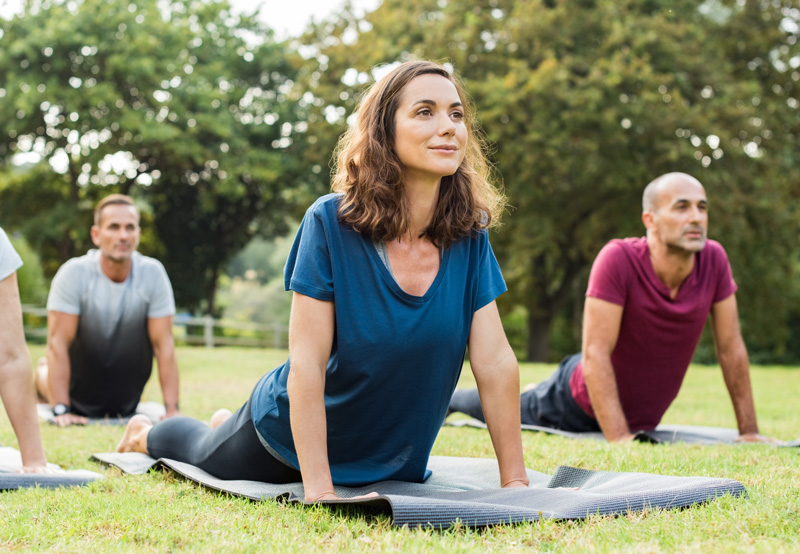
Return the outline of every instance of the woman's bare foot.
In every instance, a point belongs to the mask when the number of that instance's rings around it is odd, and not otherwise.
[[[209,425],[211,429],[215,429],[224,423],[233,413],[229,410],[223,408],[216,411],[212,416]]]
[[[148,417],[140,414],[133,416],[128,423],[122,438],[116,448],[116,452],[137,452],[147,454],[147,436],[153,425]]]

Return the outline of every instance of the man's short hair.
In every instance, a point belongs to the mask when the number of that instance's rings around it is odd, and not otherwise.
[[[138,215],[139,211],[131,197],[121,194],[112,194],[100,200],[100,201],[95,208],[94,213],[94,225],[100,225],[101,219],[101,213],[104,208],[110,205],[128,205],[134,207]]]
[[[656,210],[658,202],[658,190],[664,176],[660,176],[652,181],[645,187],[642,198],[642,208],[643,212],[652,212]]]
[[[659,202],[662,185],[676,179],[680,179],[693,181],[702,187],[702,185],[694,176],[681,172],[671,172],[662,175],[654,179],[645,187],[642,198],[642,206],[643,212],[653,212],[657,210]]]

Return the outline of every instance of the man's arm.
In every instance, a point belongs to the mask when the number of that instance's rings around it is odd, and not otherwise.
[[[159,376],[166,412],[164,419],[179,415],[179,373],[176,359],[173,333],[172,328],[172,315],[158,318],[148,318],[147,323],[148,334],[154,350],[154,354],[157,361]]]
[[[582,366],[588,392],[597,421],[606,439],[610,442],[630,442],[634,436],[630,431],[620,401],[617,383],[611,359],[611,355],[617,342],[624,307],[592,296],[585,299],[582,354]]]
[[[469,336],[469,351],[471,368],[476,380],[485,418],[498,462],[502,487],[527,487],[529,482],[524,463],[521,440],[520,417],[519,374],[518,363],[505,335],[495,300],[474,313]]]
[[[712,305],[712,326],[717,356],[732,403],[740,434],[739,441],[746,442],[775,442],[774,439],[760,435],[758,428],[750,379],[748,354],[740,330],[737,304],[734,293],[727,298]]]
[[[49,310],[47,314],[48,325],[47,348],[49,402],[52,407],[58,404],[70,405],[69,388],[71,373],[69,354],[69,348],[76,336],[80,316],[57,311]],[[60,426],[66,426],[74,424],[84,424],[88,422],[87,418],[70,413],[54,417],[54,422]]]
[[[35,406],[35,396],[30,359],[25,340],[23,329],[22,315],[16,277],[15,273],[0,281],[0,395],[19,443],[23,466],[23,471],[36,472],[46,472],[46,463]]]

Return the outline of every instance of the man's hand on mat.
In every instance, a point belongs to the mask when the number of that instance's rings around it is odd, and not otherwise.
[[[783,444],[784,441],[757,433],[747,433],[738,436],[735,440],[735,443],[754,443],[777,444]]]
[[[607,438],[608,442],[619,443],[630,443],[634,441],[637,435],[631,433],[627,433],[614,438],[608,439]]]
[[[66,413],[59,416],[53,416],[53,422],[60,427],[64,427],[72,425],[84,425],[88,423],[88,418],[80,415],[70,413]]]
[[[160,418],[161,421],[163,421],[170,418],[179,416],[181,415],[179,411],[175,410],[171,411],[168,411],[163,415]]]

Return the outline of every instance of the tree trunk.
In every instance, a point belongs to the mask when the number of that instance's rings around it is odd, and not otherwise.
[[[215,296],[219,274],[219,267],[214,267],[212,275],[208,284],[207,295],[207,314],[211,315],[212,317],[216,317],[215,310]]]
[[[528,348],[527,361],[534,362],[547,362],[548,360],[551,332],[553,317],[551,313],[536,315],[529,315],[528,320],[528,339],[527,344]]]

